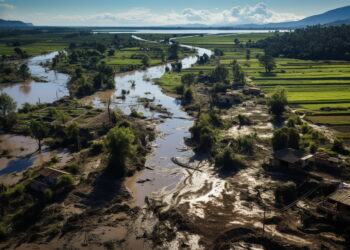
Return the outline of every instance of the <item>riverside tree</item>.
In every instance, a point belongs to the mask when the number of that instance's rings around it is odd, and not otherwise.
[[[2,93],[1,95],[0,93],[0,111],[2,115],[3,116],[5,117],[7,115],[14,112],[15,111],[17,106],[15,101],[6,93]]]
[[[23,81],[27,80],[30,76],[29,67],[28,68],[27,64],[22,64],[19,69],[18,72],[19,76],[21,77]]]
[[[148,55],[144,55],[142,58],[142,64],[144,67],[148,67],[150,64],[150,57]]]
[[[168,50],[169,56],[169,60],[176,60],[180,57],[178,55],[179,47],[178,43],[174,42],[173,42],[169,48]]]
[[[38,143],[38,150],[41,151],[41,143],[43,139],[47,137],[49,132],[49,129],[43,122],[32,120],[29,125],[29,129],[31,136],[37,139]]]
[[[111,158],[111,162],[116,162],[120,165],[124,166],[125,162],[125,161],[128,157],[132,157],[135,155],[136,151],[136,147],[134,144],[135,137],[134,133],[131,128],[127,127],[121,127],[115,126],[117,127],[112,128],[107,134],[105,141],[105,146],[109,153]]]

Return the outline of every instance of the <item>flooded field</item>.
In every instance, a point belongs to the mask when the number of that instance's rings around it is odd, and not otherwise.
[[[17,103],[17,108],[19,108],[26,102],[31,104],[35,104],[39,102],[46,103],[51,103],[69,94],[66,85],[69,80],[69,76],[65,74],[59,73],[53,70],[49,70],[41,65],[44,64],[48,61],[51,61],[59,52],[53,52],[45,55],[37,56],[27,60],[27,64],[29,68],[30,73],[34,76],[41,79],[43,82],[32,81],[27,83],[9,84],[8,85],[4,84],[0,84],[0,92],[4,92],[11,96]]]

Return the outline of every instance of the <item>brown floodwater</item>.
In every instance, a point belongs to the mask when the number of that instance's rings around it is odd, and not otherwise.
[[[165,72],[166,66],[170,67],[170,64],[151,67],[145,70],[140,70],[127,73],[119,74],[115,77],[116,85],[116,89],[112,91],[105,91],[99,92],[84,99],[89,103],[93,104],[96,107],[104,108],[111,97],[111,107],[122,111],[128,115],[133,108],[142,113],[149,119],[162,117],[163,122],[157,125],[157,130],[160,134],[153,143],[153,151],[148,157],[146,164],[146,168],[138,173],[134,177],[127,178],[126,183],[127,188],[132,191],[135,205],[142,206],[145,204],[145,198],[160,190],[164,190],[168,191],[174,189],[184,175],[184,169],[175,164],[171,160],[172,157],[177,157],[188,160],[194,155],[193,151],[185,146],[184,139],[190,136],[189,129],[193,124],[193,119],[185,112],[181,108],[180,102],[176,99],[165,94],[153,79],[161,77]],[[140,98],[154,99],[153,104],[160,105],[165,108],[172,114],[169,118],[164,118],[164,114],[149,110],[142,105],[139,101]],[[192,67],[197,61],[197,56],[189,56],[181,61],[184,69]],[[210,50],[183,45],[182,46],[197,50],[197,55],[202,55],[205,53],[211,56],[212,52]],[[131,92],[123,99],[117,98],[122,96],[122,90],[127,90]],[[138,39],[135,35],[134,38]]]
[[[52,60],[59,52],[53,52],[48,54],[38,56],[28,59],[26,62],[32,75],[43,80],[43,82],[31,81],[32,82],[9,84],[0,84],[0,92],[4,92],[11,96],[17,103],[17,108],[19,108],[26,102],[31,104],[35,104],[39,102],[46,103],[51,103],[69,94],[66,86],[70,78],[67,74],[59,73],[53,70],[43,67],[42,64]]]

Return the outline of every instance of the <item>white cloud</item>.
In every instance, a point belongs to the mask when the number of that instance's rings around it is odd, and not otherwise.
[[[33,22],[38,25],[42,24],[47,25],[80,25],[103,26],[138,26],[171,25],[197,24],[218,25],[231,25],[247,23],[264,23],[290,21],[301,19],[303,17],[290,13],[282,13],[271,10],[264,3],[260,3],[253,6],[236,6],[226,10],[221,11],[217,9],[213,10],[195,9],[187,8],[180,12],[156,13],[149,9],[145,8],[134,8],[123,12],[115,13],[102,13],[84,16],[82,15],[67,15],[47,16],[40,15],[26,18],[28,22]]]
[[[13,5],[4,3],[0,3],[0,7],[6,8],[9,9],[13,9],[16,7]],[[0,1],[0,2],[4,2],[5,1]]]

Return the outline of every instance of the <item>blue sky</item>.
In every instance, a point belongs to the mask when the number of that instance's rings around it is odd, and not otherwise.
[[[197,23],[213,25],[242,24],[240,23],[264,23],[297,20],[307,16],[321,13],[334,8],[350,5],[349,0],[232,0],[120,0],[0,0],[0,18],[12,20],[21,20],[39,25],[83,25],[106,26],[126,26],[131,25],[135,26],[179,24]]]

